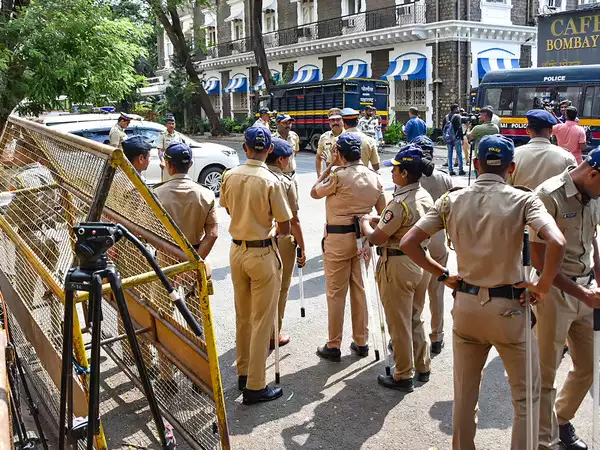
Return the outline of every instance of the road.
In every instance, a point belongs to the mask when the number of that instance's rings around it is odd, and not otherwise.
[[[349,306],[346,311],[341,364],[324,361],[315,354],[316,348],[327,341],[327,314],[322,256],[320,246],[325,217],[324,201],[311,199],[309,193],[316,178],[313,153],[303,151],[297,156],[300,199],[300,215],[307,246],[307,265],[304,271],[304,290],[306,298],[306,318],[300,317],[298,284],[294,277],[284,320],[283,332],[292,336],[292,342],[281,349],[281,384],[284,390],[283,398],[267,404],[249,407],[242,405],[235,365],[235,322],[233,292],[228,259],[230,239],[227,231],[230,221],[225,209],[218,209],[220,237],[210,257],[215,288],[212,305],[232,442],[235,449],[378,449],[387,448],[407,450],[451,449],[451,416],[453,393],[451,334],[451,293],[446,289],[445,333],[446,346],[440,355],[433,357],[431,379],[427,384],[417,383],[414,393],[404,394],[386,389],[376,384],[377,375],[384,372],[384,362],[375,362],[373,357],[361,359],[350,353],[351,329]],[[478,449],[506,449],[510,447],[510,433],[512,422],[512,409],[507,378],[501,360],[496,352],[491,350],[483,376],[476,443]],[[580,436],[591,445],[591,399],[588,395],[574,423]],[[386,194],[391,195],[393,188],[390,170],[383,167],[382,176]],[[566,356],[559,371],[558,382],[562,383],[571,363],[570,358]],[[273,354],[268,359],[267,383],[274,383]],[[456,185],[467,185],[467,177],[454,177]],[[455,254],[451,252],[449,265],[451,270],[456,268]],[[435,160],[440,163],[443,154],[442,150]],[[427,329],[431,317],[426,313]],[[379,338],[375,344],[381,349]],[[245,159],[240,150],[240,160]]]

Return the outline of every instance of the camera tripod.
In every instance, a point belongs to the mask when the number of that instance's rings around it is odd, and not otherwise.
[[[115,265],[110,262],[105,252],[124,236],[138,248],[150,264],[189,326],[197,336],[202,336],[202,329],[194,318],[181,297],[171,284],[144,244],[120,224],[96,222],[86,222],[73,227],[77,240],[75,251],[80,265],[69,270],[65,280],[65,304],[63,336],[60,408],[59,423],[59,450],[65,449],[65,439],[69,445],[75,445],[78,440],[87,438],[87,449],[92,450],[94,446],[94,438],[100,431],[99,408],[100,357],[102,310],[102,290],[103,280],[107,279],[110,284],[140,378],[153,420],[158,431],[161,447],[166,450],[177,448],[171,429],[165,427],[136,336],[136,332],[128,310],[119,273]],[[89,293],[89,321],[92,325],[88,417],[74,424],[73,415],[73,327],[75,310],[74,291],[84,291]]]

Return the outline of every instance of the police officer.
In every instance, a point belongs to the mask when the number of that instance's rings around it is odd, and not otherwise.
[[[272,148],[271,133],[263,127],[251,127],[246,130],[244,148],[247,158],[244,164],[224,173],[221,189],[220,203],[232,217],[229,232],[232,237],[230,253],[230,262],[236,310],[236,356],[238,375],[238,387],[243,390],[243,404],[250,404],[273,400],[282,396],[282,388],[269,388],[265,381],[265,366],[276,308],[281,286],[282,264],[275,242],[275,238],[289,235],[292,213],[288,205],[284,188],[278,177],[267,168],[265,161]]]
[[[453,450],[473,450],[476,427],[476,412],[482,372],[491,346],[496,348],[504,364],[510,384],[514,411],[511,450],[526,449],[526,365],[525,312],[518,299],[524,298],[524,288],[530,289],[533,304],[546,296],[557,273],[564,253],[565,241],[554,221],[535,194],[506,185],[504,179],[514,169],[512,141],[500,135],[485,136],[480,142],[478,159],[473,162],[480,175],[470,187],[449,192],[436,201],[435,205],[401,240],[400,249],[409,255],[412,260],[455,291],[455,300],[453,308],[454,400],[453,411]],[[544,266],[540,279],[533,283],[525,282],[521,259],[524,227],[529,226],[534,234],[539,234],[547,244]],[[431,258],[422,248],[421,243],[444,228],[455,246],[459,271],[457,275],[450,276],[449,271]],[[537,347],[534,337],[533,346],[533,411],[534,443],[533,448],[537,448],[537,432],[540,386]]]
[[[167,181],[169,178],[168,172],[165,172],[165,160],[164,155],[167,148],[170,144],[183,142],[182,136],[179,132],[175,131],[176,125],[175,117],[172,114],[166,117],[166,130],[159,134],[157,148],[160,161],[161,172],[162,181]]]
[[[427,288],[429,300],[431,317],[431,332],[430,336],[431,344],[431,352],[435,354],[439,354],[444,346],[444,293],[445,287],[444,283],[438,281],[436,277],[431,277],[430,281]],[[434,169],[432,175],[420,178],[421,186],[430,194],[434,202],[450,189],[452,189],[452,184],[451,177],[444,172]],[[431,257],[443,267],[447,264],[449,253],[445,243],[445,236],[442,230],[431,237],[430,243],[427,245]],[[419,136],[411,142],[420,147],[423,152],[425,158],[433,162],[434,143],[426,136]]]
[[[359,119],[357,128],[363,133],[365,134],[375,141],[377,140],[377,130],[380,126],[379,120],[376,115],[376,108],[368,104],[365,108],[365,115]]]
[[[151,144],[145,140],[143,136],[135,135],[124,140],[121,144],[124,154],[142,178],[145,182],[145,180],[141,173],[148,169],[150,161]]]
[[[351,133],[343,133],[338,139],[333,149],[332,160],[312,188],[311,197],[317,199],[326,198],[326,219],[325,236],[322,242],[328,312],[329,334],[328,342],[316,350],[319,356],[335,361],[340,361],[346,295],[349,287],[353,334],[352,350],[362,357],[367,356],[369,349],[367,344],[368,322],[365,291],[361,273],[355,234],[354,217],[370,214],[374,206],[380,214],[386,203],[381,183],[377,174],[361,163],[361,142],[359,137]],[[332,166],[338,166],[333,172]]]
[[[558,122],[552,114],[544,110],[536,109],[528,111],[526,115],[528,122],[527,132],[531,139],[528,144],[518,147],[515,151],[514,161],[516,166],[514,172],[509,174],[507,182],[513,185],[519,185],[534,189],[548,179],[561,173],[569,166],[576,165],[576,161],[572,154],[563,148],[551,144],[550,139],[552,132],[552,127]]]
[[[109,133],[109,145],[114,147],[121,148],[121,144],[127,137],[125,130],[129,125],[133,117],[125,113],[121,112],[116,124],[112,127]]]
[[[330,162],[331,152],[337,138],[340,134],[344,132],[344,126],[341,114],[341,110],[338,108],[331,108],[328,112],[328,118],[331,130],[322,134],[319,140],[317,152],[315,160],[317,176],[317,178],[320,176],[323,170],[323,165],[327,166]]]
[[[291,130],[293,124],[295,120],[288,114],[279,114],[276,119],[277,125],[277,131],[274,137],[280,138],[288,142],[291,146],[293,150],[293,154],[290,158],[288,166],[283,172],[295,180],[296,168],[296,162],[295,157],[300,149],[300,139],[297,133]]]
[[[279,138],[273,138],[273,151],[267,156],[266,163],[268,167],[279,179],[283,186],[293,216],[290,222],[291,228],[291,235],[278,238],[278,247],[283,265],[282,282],[279,294],[278,306],[279,326],[280,333],[278,337],[280,347],[290,342],[290,337],[281,333],[283,319],[292,278],[296,263],[302,268],[306,262],[305,251],[305,244],[298,214],[299,209],[297,191],[294,183],[290,177],[283,172],[287,167],[293,152],[291,145],[287,142]],[[301,249],[302,256],[297,259],[296,247]],[[272,338],[271,348],[275,348],[275,343]]]
[[[270,129],[271,123],[270,112],[268,108],[262,108],[258,109],[258,112],[260,116],[255,122],[253,125],[254,127],[261,126],[265,128]]]
[[[377,264],[376,278],[393,346],[395,364],[394,375],[378,375],[378,382],[385,387],[406,392],[414,391],[413,380],[416,368],[419,381],[425,382],[429,381],[430,371],[430,361],[429,346],[422,317],[427,287],[431,276],[429,272],[425,272],[398,248],[402,237],[433,205],[432,196],[418,183],[423,174],[429,176],[433,173],[434,165],[430,160],[424,158],[422,150],[412,143],[400,149],[394,159],[384,161],[384,166],[392,167],[392,179],[397,188],[392,199],[387,205],[380,218],[376,217],[377,224],[374,230],[369,222],[374,219],[364,216],[361,221],[362,231],[370,242],[377,246],[377,253],[380,257]]]
[[[379,155],[374,140],[370,138],[365,134],[360,131],[357,127],[359,112],[351,108],[345,108],[340,112],[344,123],[345,132],[352,133],[360,139],[361,143],[361,156],[363,164],[368,167],[370,162],[374,171],[379,171],[380,162]]]
[[[537,333],[539,348],[542,385],[540,409],[540,448],[555,449],[559,443],[568,450],[587,449],[587,445],[576,435],[574,427],[570,423],[591,386],[593,379],[593,307],[600,307],[600,291],[595,280],[600,278],[600,260],[596,238],[596,231],[600,221],[600,148],[591,152],[578,167],[572,167],[542,183],[535,191],[566,238],[566,251],[562,265],[547,299],[537,306]],[[561,362],[564,340],[568,341],[572,362],[572,367],[558,395],[555,385],[556,372]],[[532,265],[540,271],[543,267],[544,241],[532,235]]]

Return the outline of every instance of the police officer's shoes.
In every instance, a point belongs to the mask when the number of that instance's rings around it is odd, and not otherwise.
[[[352,342],[350,346],[350,349],[354,352],[360,357],[367,357],[369,353],[369,347],[368,345],[362,346],[360,346],[354,342]]]
[[[587,444],[576,435],[575,430],[572,424],[569,422],[563,425],[559,425],[559,435],[560,441],[563,447],[567,450],[587,450],[588,448]]]
[[[240,375],[242,376],[238,376],[238,388],[241,392],[242,391],[245,389],[247,382],[247,375]]]
[[[444,342],[442,341],[436,341],[431,343],[431,353],[437,354],[441,353],[442,350],[444,346]]]
[[[388,388],[400,391],[409,393],[414,391],[414,385],[412,379],[402,379],[397,381],[390,375],[378,375],[377,381],[381,385]]]
[[[418,381],[425,383],[429,381],[431,372],[429,370],[428,372],[418,373],[417,380],[418,378]]]
[[[249,405],[258,403],[271,401],[281,397],[283,395],[283,391],[281,387],[271,388],[267,385],[265,388],[258,390],[250,390],[244,387],[243,395],[243,399],[242,404]]]
[[[339,362],[341,361],[341,353],[340,349],[334,348],[329,348],[326,343],[324,346],[320,347],[317,348],[317,355],[323,358],[328,359],[332,361]]]

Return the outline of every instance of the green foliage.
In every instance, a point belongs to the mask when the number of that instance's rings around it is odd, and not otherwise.
[[[403,140],[405,136],[403,130],[402,131],[403,125],[402,123],[393,123],[388,125],[388,129],[383,133],[384,137],[384,142],[390,145],[394,145],[398,143]]]
[[[88,103],[105,104],[107,100],[120,101],[142,82],[143,78],[135,73],[134,62],[145,53],[140,44],[146,37],[147,30],[133,24],[129,19],[115,19],[107,6],[91,0],[32,0],[29,6],[0,19],[0,122],[7,117],[11,110],[25,98],[27,102],[19,107],[24,111],[34,113],[60,106],[57,100],[60,95],[66,95],[71,103],[83,104]]]

